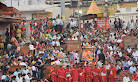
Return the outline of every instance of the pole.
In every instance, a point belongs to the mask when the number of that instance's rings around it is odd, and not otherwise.
[[[73,1],[71,0],[71,16],[73,16]]]
[[[79,40],[78,38],[79,42],[79,57],[81,60],[81,41],[80,36],[81,38],[81,34],[80,29],[81,31],[80,22],[80,12],[79,14],[80,8],[80,0],[78,0],[78,17],[79,29]]]
[[[11,8],[12,6],[12,0],[11,1]]]
[[[63,21],[65,18],[65,0],[61,0],[61,16],[63,17]]]
[[[19,0],[18,1],[18,7],[19,5]]]

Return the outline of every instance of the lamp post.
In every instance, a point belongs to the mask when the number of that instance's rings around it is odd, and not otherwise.
[[[80,29],[81,31],[80,22],[81,19],[80,18],[81,13],[80,12],[80,0],[78,0],[78,19],[79,27],[78,25],[79,29],[79,40],[78,38],[79,42],[79,59],[81,59],[81,41],[80,36],[81,38],[81,34]]]
[[[105,11],[103,15],[105,16],[103,17],[107,17],[107,13],[108,11],[107,6],[108,8],[108,2],[107,4],[108,0],[105,0]]]

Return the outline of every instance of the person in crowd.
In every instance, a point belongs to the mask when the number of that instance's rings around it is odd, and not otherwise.
[[[90,28],[90,24],[88,20],[85,24],[85,28]]]
[[[109,77],[110,78],[109,81],[112,82],[116,82],[116,76],[117,78],[116,74],[117,70],[115,66],[112,64],[111,64]]]
[[[136,68],[134,64],[131,64],[133,65],[129,68],[130,74],[134,74],[132,73],[136,72]]]
[[[123,82],[130,82],[130,79],[128,74],[126,73],[124,78],[123,76]]]
[[[86,63],[87,66],[85,66],[86,78],[87,82],[91,82],[93,77],[92,75],[91,66],[90,68],[89,63]]]
[[[118,22],[116,18],[115,17],[114,25],[117,30],[118,30]]]
[[[79,74],[79,82],[85,82],[85,76],[86,72],[84,68],[84,66],[80,66],[78,70]]]
[[[66,74],[64,73],[66,73],[64,69],[63,70],[63,66],[60,66],[60,67],[57,71],[58,78],[58,82],[65,82],[65,78]]]
[[[105,64],[105,57],[103,49],[102,49],[100,54],[99,55],[99,60],[102,60],[102,63]]]
[[[73,20],[72,18],[70,22],[70,26],[73,30],[74,28],[75,30],[76,24]]]
[[[72,82],[78,82],[79,77],[77,76],[79,75],[78,72],[77,66],[75,65],[72,71]]]
[[[102,67],[101,66],[100,70],[101,82],[107,82],[107,70],[105,66],[103,64]]]
[[[23,78],[21,74],[20,72],[16,78],[16,81],[19,82],[23,82]]]
[[[57,70],[55,66],[55,64],[53,64],[49,71],[49,77],[52,81],[53,82],[57,82]]]
[[[8,42],[9,44],[10,37],[9,28],[7,28],[5,33],[6,37],[6,38],[5,48],[7,48]]]
[[[129,26],[131,27],[128,29],[132,30],[134,27],[134,23],[132,19]]]
[[[101,82],[99,80],[100,70],[96,64],[95,66],[92,70],[93,78],[93,82]]]

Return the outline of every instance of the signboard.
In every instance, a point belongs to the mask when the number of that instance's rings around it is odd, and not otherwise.
[[[131,36],[126,36],[123,38],[123,42],[124,48],[127,48],[129,46],[132,48],[134,48],[137,43],[136,44],[137,40],[136,41],[135,37]]]
[[[26,20],[26,17],[10,17],[14,19]]]
[[[40,19],[52,18],[52,13],[45,13],[43,14],[36,14],[36,16],[39,20]]]
[[[124,3],[120,4],[121,9],[122,8],[129,7],[137,7],[137,3]]]
[[[67,43],[67,49],[66,47],[67,51],[75,51],[73,50],[79,51],[79,41],[77,40],[68,40]]]
[[[106,17],[100,17],[102,18],[97,18],[97,26],[100,30],[104,29],[105,30],[109,28],[110,27],[109,22],[109,17],[105,18]]]

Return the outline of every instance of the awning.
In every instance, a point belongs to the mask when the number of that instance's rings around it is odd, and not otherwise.
[[[81,16],[81,20],[87,20],[95,18],[97,18],[97,14],[87,14],[89,15],[85,15]]]

